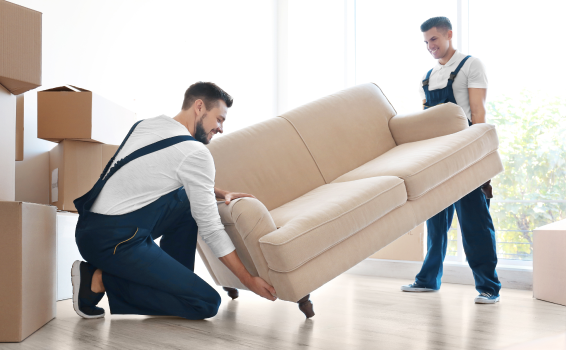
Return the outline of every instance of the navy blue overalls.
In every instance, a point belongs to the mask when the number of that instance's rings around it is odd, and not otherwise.
[[[434,216],[427,221],[427,231],[428,237],[427,242],[428,250],[421,270],[416,277],[416,282],[420,285],[436,290],[440,288],[443,271],[443,262],[446,254],[448,238],[447,234],[453,220],[454,209],[457,213],[462,233],[463,246],[469,265],[472,269],[477,291],[481,293],[486,292],[498,297],[501,286],[495,269],[497,262],[495,234],[493,222],[489,211],[490,201],[479,187],[458,201]],[[450,76],[446,88],[429,91],[428,85],[432,69],[428,73],[423,83],[423,87],[426,98],[425,109],[439,104],[451,102],[456,104],[452,86],[455,79],[460,70],[470,56],[466,56]]]
[[[139,123],[138,121],[132,128],[114,156],[109,162],[95,185],[88,193],[74,201],[79,214],[79,218],[76,230],[76,242],[81,254],[86,261],[103,271],[102,277],[112,314],[167,315],[183,317],[189,319],[201,319],[216,316],[221,300],[219,293],[193,272],[198,228],[191,214],[190,205],[184,187],[174,190],[148,205],[133,212],[121,215],[103,215],[89,211],[107,181],[122,167],[140,157],[163,149],[178,143],[195,140],[189,136],[177,136],[162,140],[139,149],[118,162],[109,170],[115,158]],[[161,236],[160,247],[153,241]]]

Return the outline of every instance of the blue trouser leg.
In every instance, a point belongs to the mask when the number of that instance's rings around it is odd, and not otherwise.
[[[77,230],[76,241],[83,258],[103,271],[103,282],[108,296],[111,312],[115,314],[168,315],[183,317],[189,319],[201,319],[211,317],[217,313],[221,299],[216,291],[192,271],[196,250],[197,227],[190,213],[190,206],[183,189],[176,193],[162,197],[159,202],[131,215],[127,213],[125,219],[97,216],[85,219]],[[153,239],[162,235],[163,248],[156,245]],[[172,252],[175,258],[167,253]]]
[[[499,295],[501,287],[496,271],[497,260],[495,232],[493,222],[489,210],[490,201],[485,197],[480,187],[455,203],[462,233],[463,245],[470,268],[472,269],[477,291],[481,293],[487,292],[493,295]]]
[[[135,238],[121,244],[116,247],[116,254],[112,252],[118,243],[131,237],[136,228],[115,230],[110,229],[106,232],[83,233],[76,238],[81,253],[85,259],[103,271],[103,281],[108,297],[112,314],[170,315],[183,317],[189,319],[200,319],[212,317],[217,313],[221,300],[219,294],[210,286],[192,271],[170,256],[154,243],[149,231],[139,228]],[[129,231],[125,235],[119,231]]]
[[[152,231],[152,238],[156,239],[161,236],[160,247],[168,254],[183,265],[193,271],[194,269],[198,227],[190,211],[190,205],[183,187],[181,190],[175,195],[175,199],[178,201],[173,208],[170,207],[166,216],[158,222]]]
[[[440,288],[443,271],[443,262],[446,254],[448,237],[447,234],[453,219],[455,205],[451,205],[428,220],[427,221],[427,253],[420,272],[416,275],[416,282],[421,285],[436,290]]]

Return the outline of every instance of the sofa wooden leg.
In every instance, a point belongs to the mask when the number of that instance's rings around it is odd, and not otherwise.
[[[223,288],[227,293],[230,298],[235,299],[239,297],[239,293],[237,289],[235,288],[227,287],[223,287]]]
[[[308,299],[310,298],[310,294],[309,293],[308,295],[304,297],[297,302],[299,306],[299,308],[305,315],[307,319],[312,317],[315,315],[312,302]]]

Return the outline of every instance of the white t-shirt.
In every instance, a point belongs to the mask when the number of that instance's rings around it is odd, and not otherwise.
[[[139,158],[125,165],[110,178],[93,204],[91,211],[106,215],[119,215],[129,213],[148,205],[168,193],[183,186],[190,202],[191,213],[199,228],[199,233],[217,257],[222,257],[232,252],[235,248],[224,228],[219,215],[214,191],[215,169],[214,162],[209,150],[199,141],[185,141]],[[170,137],[190,134],[182,124],[167,116],[160,116],[142,121],[135,129],[117,156],[114,163],[142,147]]]
[[[479,59],[472,56],[468,59],[460,70],[453,83],[453,92],[457,103],[464,111],[469,120],[471,121],[471,111],[469,101],[469,95],[468,88],[483,88],[487,89],[488,83],[485,68]],[[429,80],[429,91],[445,88],[447,85],[449,76],[456,69],[459,64],[467,55],[461,53],[456,51],[450,60],[444,66],[439,63],[434,67]],[[427,98],[422,87],[422,81],[426,79],[426,72],[421,79],[420,88],[420,94],[423,101]]]

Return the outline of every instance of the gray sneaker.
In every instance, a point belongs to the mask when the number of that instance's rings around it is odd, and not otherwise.
[[[500,301],[500,296],[495,296],[489,293],[485,292],[483,292],[474,299],[475,303],[478,304],[492,304],[496,303]]]
[[[434,289],[423,287],[425,286],[420,285],[416,282],[413,283],[408,285],[405,285],[401,286],[401,290],[407,292],[436,292],[439,291]]]

